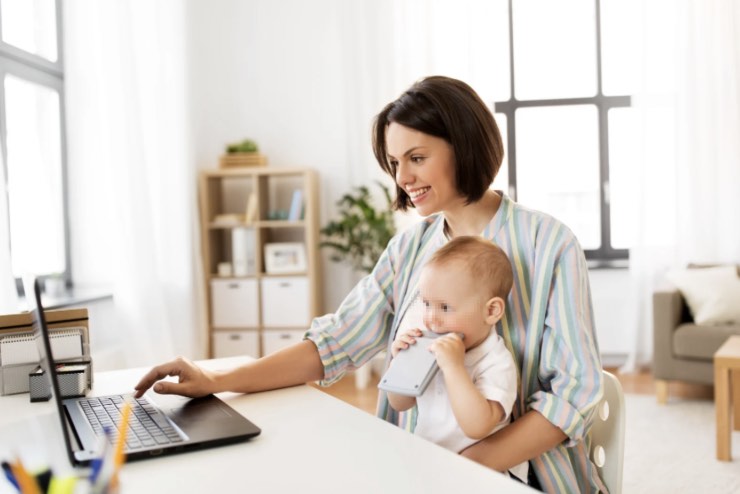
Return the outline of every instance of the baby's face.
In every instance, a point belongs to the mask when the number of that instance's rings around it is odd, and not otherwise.
[[[486,298],[473,277],[469,275],[467,269],[459,262],[452,262],[442,266],[434,265],[425,266],[420,279],[420,296],[424,306],[424,324],[431,331],[442,334],[452,332],[464,334],[465,349],[474,348],[487,337],[491,329],[491,325],[486,322],[487,310],[485,305]]]

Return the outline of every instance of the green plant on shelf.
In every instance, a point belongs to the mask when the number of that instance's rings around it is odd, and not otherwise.
[[[392,202],[389,189],[380,182],[376,182],[383,192],[385,203],[384,207],[376,208],[372,203],[370,191],[366,186],[355,187],[353,192],[344,195],[337,203],[340,218],[330,222],[320,230],[324,238],[320,246],[331,250],[330,259],[335,262],[348,262],[354,270],[366,273],[371,272],[388,243],[395,233],[395,228],[391,206]]]
[[[242,153],[253,153],[258,151],[258,146],[255,141],[250,139],[246,139],[240,142],[229,144],[226,150],[227,154]]]

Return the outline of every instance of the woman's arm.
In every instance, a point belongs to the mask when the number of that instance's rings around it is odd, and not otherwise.
[[[201,368],[192,362],[182,357],[155,367],[148,372],[135,387],[135,396],[140,397],[153,385],[155,392],[163,394],[176,394],[192,397],[197,397],[224,391],[247,393],[286,387],[322,379],[324,375],[324,368],[315,345],[312,341],[306,340],[257,360],[227,371],[209,371]],[[179,382],[160,381],[168,376],[178,376]]]
[[[564,441],[567,437],[564,432],[555,426],[539,413],[535,411],[529,411],[514,422],[479,442],[462,451],[461,455],[499,472],[504,472],[515,466],[538,456],[548,451]]]

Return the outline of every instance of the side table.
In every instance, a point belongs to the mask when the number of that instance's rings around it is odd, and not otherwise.
[[[740,430],[740,336],[731,336],[726,341],[717,351],[714,355],[714,389],[716,416],[716,455],[718,460],[725,461],[732,461],[731,448],[731,421],[734,430]]]

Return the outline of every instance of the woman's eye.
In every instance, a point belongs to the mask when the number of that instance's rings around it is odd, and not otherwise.
[[[396,160],[389,160],[389,162],[390,166],[396,168],[398,165],[398,161]]]
[[[417,164],[422,162],[424,159],[424,157],[420,156],[412,156],[411,159],[412,162]]]
[[[450,312],[452,310],[450,306],[446,304],[442,304],[441,306],[441,310],[444,312]]]
[[[429,308],[430,305],[428,301],[424,301],[422,302],[425,308]]]

